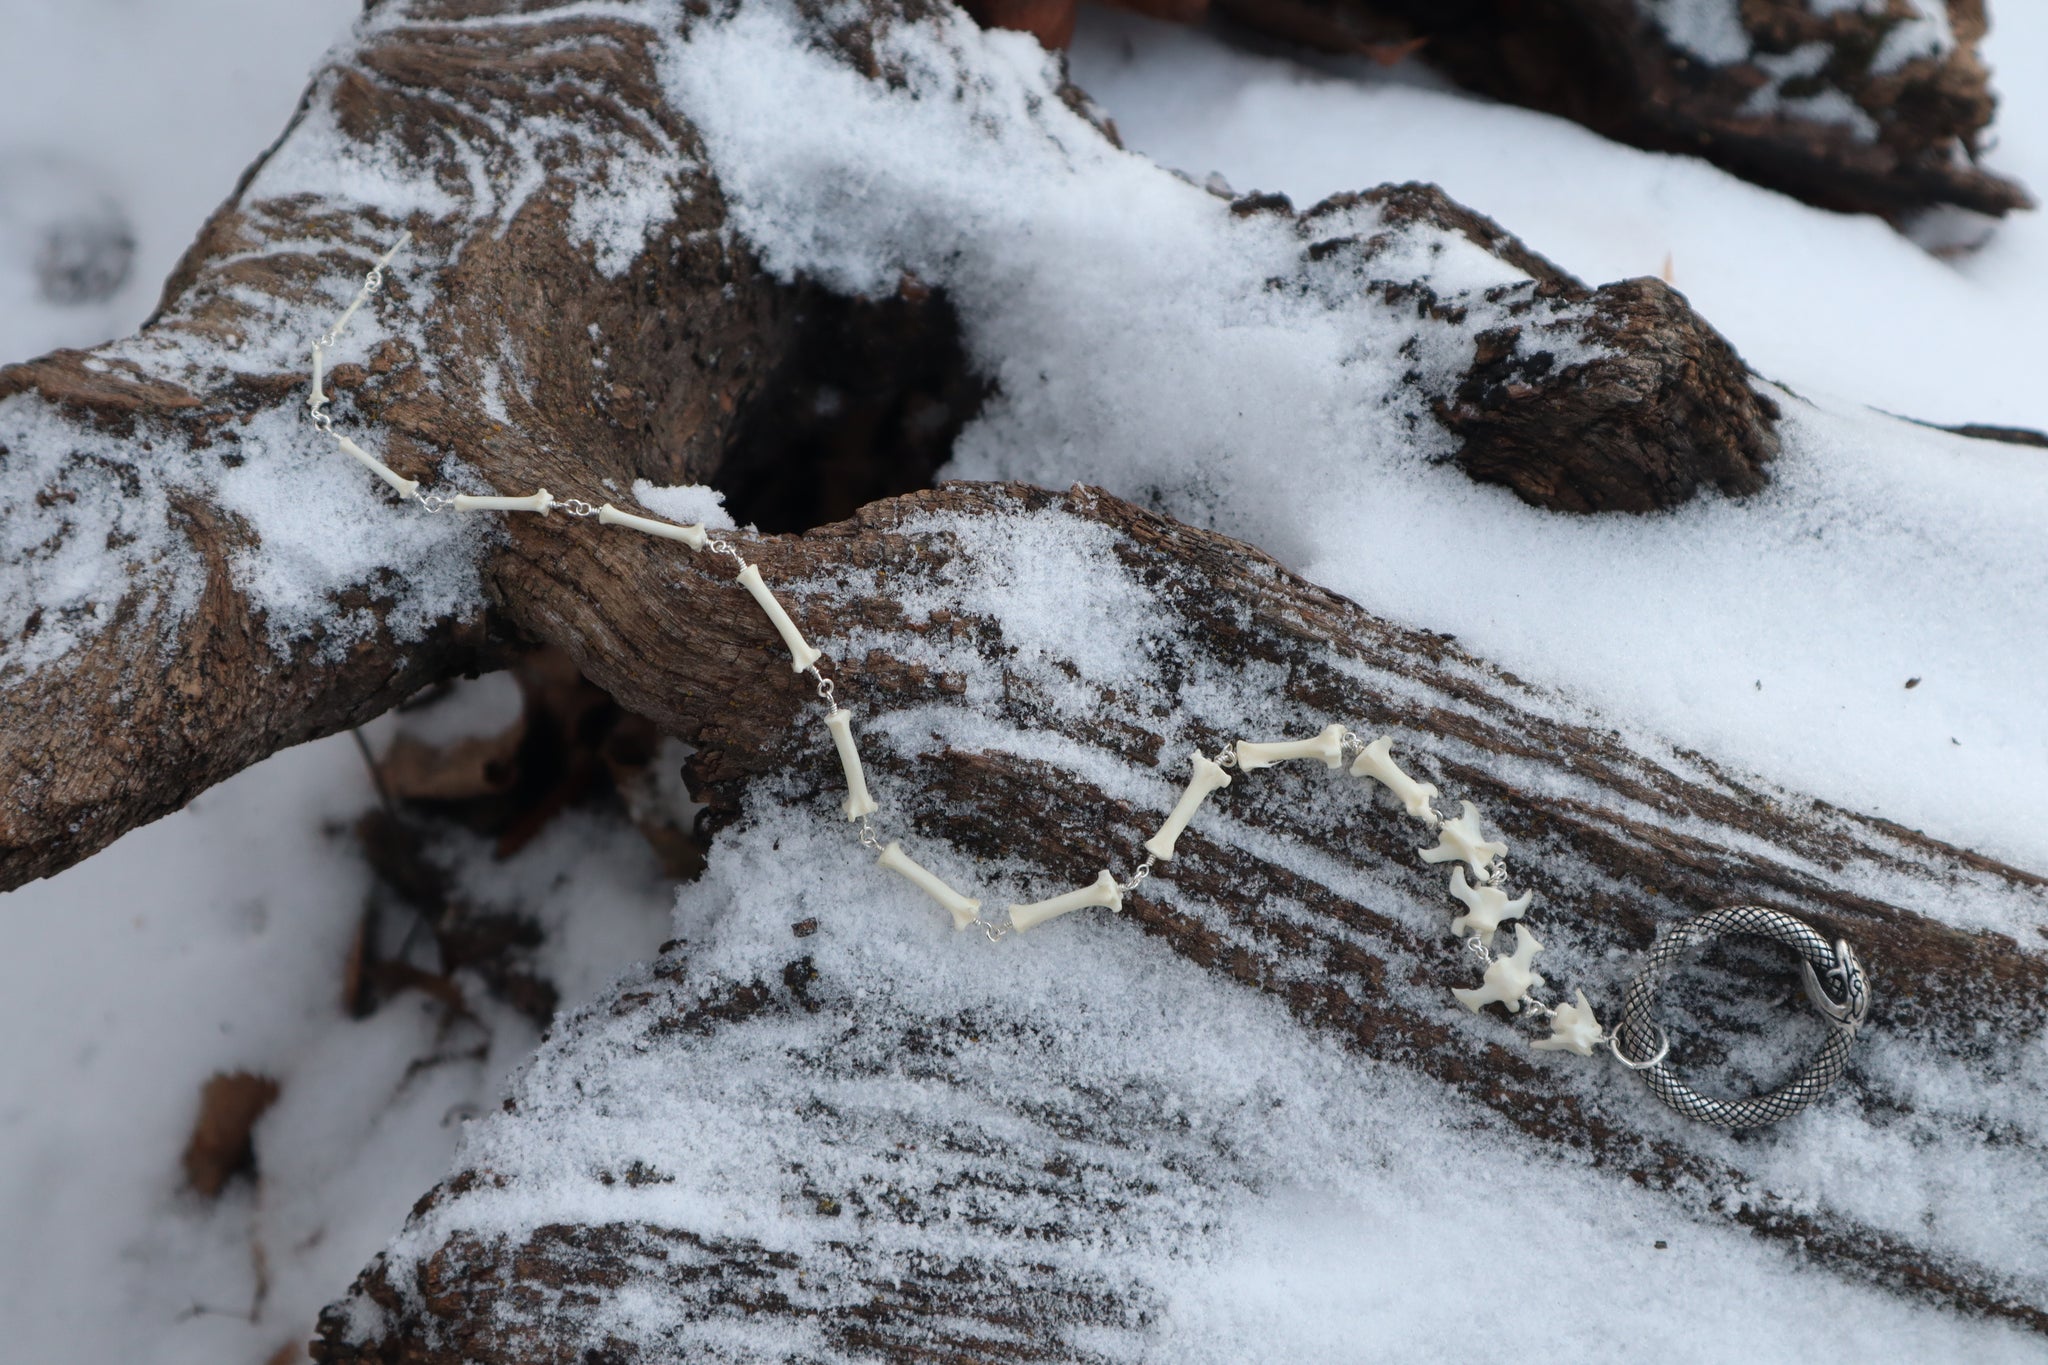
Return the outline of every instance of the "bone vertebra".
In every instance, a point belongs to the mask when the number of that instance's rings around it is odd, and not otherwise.
[[[340,448],[368,468],[403,497],[413,497],[419,485],[416,481],[402,477],[348,437],[339,433],[332,433]]]
[[[852,821],[873,813],[879,808],[867,789],[861,763],[850,728],[850,714],[842,708],[836,708],[824,717],[843,767],[848,793],[843,805],[846,818]]]
[[[938,877],[902,852],[899,842],[891,841],[877,860],[880,866],[896,872],[928,895],[951,914],[956,930],[962,930],[976,922],[981,903],[978,899],[965,896],[954,890]]]
[[[533,494],[521,497],[458,494],[450,499],[450,504],[456,511],[527,511],[545,515],[554,504],[551,495],[543,488]]]
[[[1091,885],[1040,902],[1009,905],[1008,911],[1013,928],[1021,933],[1073,910],[1099,906],[1118,913],[1121,909],[1122,889],[1109,870],[1103,870]]]
[[[1550,1020],[1552,1032],[1549,1037],[1532,1041],[1531,1045],[1534,1050],[1567,1050],[1582,1056],[1590,1056],[1597,1045],[1605,1040],[1605,1033],[1581,990],[1575,992],[1576,1002],[1558,1005]]]
[[[1503,921],[1520,917],[1532,901],[1531,892],[1511,902],[1503,890],[1489,885],[1474,887],[1466,880],[1464,865],[1454,868],[1449,886],[1450,893],[1467,907],[1468,912],[1455,918],[1451,926],[1454,934],[1476,933],[1483,945],[1490,948],[1496,931]]]
[[[1507,844],[1486,840],[1480,828],[1477,808],[1469,801],[1461,801],[1461,816],[1439,825],[1439,844],[1421,851],[1421,858],[1432,864],[1450,860],[1459,860],[1468,864],[1474,876],[1484,876],[1494,859],[1507,853]]]
[[[1193,773],[1186,789],[1159,830],[1142,845],[1150,854],[1163,861],[1171,861],[1178,838],[1210,792],[1230,785],[1230,776],[1222,767],[1198,752],[1192,757]]]
[[[1312,738],[1298,741],[1254,743],[1239,740],[1235,746],[1236,762],[1240,769],[1248,771],[1266,768],[1279,762],[1301,758],[1318,759],[1331,769],[1342,766],[1342,751],[1344,728],[1341,724],[1333,724]]]
[[[1390,756],[1391,739],[1383,736],[1361,750],[1349,770],[1352,775],[1377,781],[1388,788],[1402,804],[1408,815],[1432,825],[1438,824],[1438,819],[1429,800],[1439,793],[1434,785],[1413,779],[1403,772]]]
[[[701,524],[681,525],[656,520],[624,512],[607,503],[600,506],[597,520],[603,525],[617,525],[627,527],[649,535],[683,542],[693,550],[703,550],[709,536]]]
[[[1534,955],[1542,946],[1526,926],[1516,925],[1517,946],[1513,956],[1494,959],[1486,969],[1481,987],[1474,989],[1454,988],[1453,994],[1467,1009],[1476,1012],[1489,1003],[1502,1003],[1510,1013],[1516,1013],[1531,990],[1545,985],[1545,979],[1530,968]]]
[[[749,564],[740,571],[736,580],[748,590],[775,628],[792,654],[794,672],[803,672],[821,657],[821,652],[808,645],[795,624],[779,602],[763,582],[757,566]]]

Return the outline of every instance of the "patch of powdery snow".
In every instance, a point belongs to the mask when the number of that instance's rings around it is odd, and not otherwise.
[[[1846,126],[1867,142],[1876,139],[1878,123],[1842,90],[1829,85],[1804,95],[1785,95],[1785,84],[1814,76],[1824,68],[1835,49],[1827,42],[1812,42],[1782,54],[1755,53],[1751,63],[1769,77],[1769,81],[1754,90],[1738,112],[1755,118],[1783,114],[1815,123],[1831,123]]]
[[[724,493],[704,485],[661,486],[644,479],[636,479],[632,485],[632,494],[641,506],[668,520],[681,524],[700,524],[712,529],[732,529],[735,523],[724,507]]]
[[[690,945],[682,981],[642,980],[557,1031],[519,1084],[516,1107],[469,1126],[459,1163],[492,1176],[424,1211],[393,1244],[393,1284],[410,1293],[414,1263],[459,1234],[520,1236],[554,1223],[668,1227],[825,1264],[974,1264],[994,1279],[985,1292],[1087,1293],[1131,1305],[1129,1318],[1074,1328],[1067,1348],[1092,1358],[1177,1361],[1324,1360],[1435,1355],[1506,1337],[1572,1341],[1577,1358],[1598,1362],[1690,1353],[1704,1340],[1732,1358],[1790,1361],[1838,1350],[1994,1361],[2032,1359],[2035,1343],[2014,1329],[1923,1309],[1800,1263],[1735,1227],[1694,1223],[1624,1179],[1535,1151],[1482,1108],[1303,1030],[1279,1001],[1203,970],[1106,915],[997,947],[949,931],[922,896],[854,855],[844,829],[801,809],[765,813],[719,842],[704,880],[678,898],[677,931]],[[608,1298],[586,1330],[687,1355],[827,1352],[825,1326],[872,1292],[854,1279],[765,1270],[796,1315],[703,1311],[697,1295],[666,1293],[652,1261],[647,1278]],[[661,1025],[731,986],[778,979],[797,954],[807,959],[811,1012],[785,1007],[699,1029]],[[1496,1292],[1474,1287],[1473,1262],[1506,1245],[1531,1258]],[[1764,1141],[1796,1148],[1833,1141],[1826,1130],[1785,1128]],[[1018,1225],[1032,1228],[1029,1271],[1016,1264]],[[653,1183],[617,1179],[637,1161],[659,1174]],[[818,930],[795,944],[789,925],[815,916]]]
[[[1745,61],[1752,52],[1752,39],[1741,17],[1738,0],[1636,0],[1638,11],[1655,23],[1673,45],[1716,67]]]

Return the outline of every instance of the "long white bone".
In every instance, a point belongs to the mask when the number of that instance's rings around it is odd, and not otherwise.
[[[902,852],[899,842],[891,841],[877,860],[880,866],[896,872],[928,895],[951,914],[957,932],[976,922],[981,903],[978,899],[965,896],[952,889],[945,882]]]
[[[1507,854],[1506,843],[1486,840],[1480,828],[1477,808],[1469,801],[1462,801],[1460,816],[1439,826],[1439,844],[1421,851],[1421,858],[1432,864],[1457,859],[1468,864],[1475,876],[1483,876],[1495,858]]]
[[[1013,928],[1021,933],[1071,911],[1091,907],[1103,907],[1115,912],[1121,911],[1122,889],[1109,870],[1103,870],[1091,885],[1035,903],[1008,905],[1008,911]]]
[[[1352,775],[1377,781],[1388,788],[1403,805],[1408,815],[1431,825],[1439,823],[1429,800],[1439,793],[1434,785],[1413,779],[1400,769],[1390,755],[1391,738],[1383,736],[1364,748],[1354,761],[1349,771]]]
[[[1512,956],[1493,959],[1486,969],[1481,986],[1476,989],[1454,988],[1453,994],[1467,1009],[1476,1012],[1489,1003],[1502,1003],[1510,1013],[1517,1013],[1531,990],[1545,985],[1545,978],[1532,969],[1531,962],[1542,946],[1527,926],[1517,924],[1517,948]]]
[[[1171,861],[1177,840],[1210,792],[1230,785],[1231,779],[1227,771],[1204,755],[1197,753],[1192,757],[1193,772],[1187,787],[1158,831],[1142,845],[1153,856],[1163,861]]]
[[[821,656],[821,652],[808,645],[795,624],[762,580],[757,566],[748,564],[739,572],[737,581],[746,588],[767,616],[792,654],[794,672],[801,672],[808,668]]]
[[[458,494],[450,498],[450,504],[456,511],[524,511],[546,515],[555,502],[550,493],[544,487],[532,494],[520,497]]]
[[[1462,864],[1454,868],[1449,886],[1450,893],[1467,907],[1467,913],[1454,918],[1451,928],[1456,935],[1477,934],[1482,944],[1490,948],[1496,931],[1505,920],[1518,919],[1532,902],[1532,892],[1512,901],[1501,888],[1488,885],[1473,887],[1465,878],[1465,868]]]
[[[1534,1050],[1567,1050],[1582,1056],[1590,1056],[1597,1045],[1605,1040],[1605,1033],[1581,989],[1575,992],[1576,1003],[1563,1003],[1556,1008],[1550,1020],[1552,1032],[1549,1037],[1532,1041],[1531,1045]]]
[[[660,521],[624,512],[607,503],[600,506],[597,518],[601,525],[617,525],[636,530],[648,535],[683,542],[693,550],[703,550],[709,535],[701,524],[682,525]]]
[[[322,384],[324,373],[324,345],[316,340],[312,349],[311,391],[308,403],[309,411],[317,415],[328,403]]]
[[[1312,738],[1298,741],[1260,743],[1235,742],[1237,767],[1246,771],[1262,769],[1283,761],[1302,758],[1318,759],[1331,769],[1342,766],[1342,746],[1345,726],[1334,723]]]
[[[335,439],[342,450],[360,462],[399,493],[401,497],[411,498],[419,486],[417,482],[406,478],[398,474],[345,435],[333,433]]]
[[[861,763],[851,731],[851,715],[842,708],[835,707],[824,719],[831,734],[843,768],[848,791],[843,807],[847,819],[854,820],[873,813],[879,808],[867,789]]]

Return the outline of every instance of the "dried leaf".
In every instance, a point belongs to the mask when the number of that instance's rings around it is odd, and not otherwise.
[[[280,1086],[275,1080],[249,1072],[216,1073],[202,1086],[199,1115],[182,1159],[189,1185],[206,1197],[216,1197],[234,1174],[254,1170],[253,1125],[278,1097]]]

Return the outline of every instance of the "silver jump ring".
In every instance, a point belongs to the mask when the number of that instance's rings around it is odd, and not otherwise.
[[[1859,961],[1845,939],[1830,943],[1803,921],[1783,912],[1754,905],[1715,909],[1676,926],[1655,945],[1646,964],[1627,988],[1612,1046],[1617,1058],[1641,1073],[1652,1092],[1675,1111],[1697,1120],[1733,1130],[1766,1126],[1796,1114],[1820,1098],[1843,1073],[1853,1037],[1866,1016],[1870,1001],[1869,982]],[[1814,1058],[1791,1080],[1764,1094],[1736,1101],[1706,1097],[1676,1077],[1667,1063],[1668,1039],[1653,1017],[1657,991],[1666,972],[1689,950],[1732,934],[1763,938],[1791,947],[1801,958],[1802,983],[1809,1001],[1830,1025],[1828,1038]],[[1651,1057],[1644,1063],[1630,1062],[1627,1054]]]

